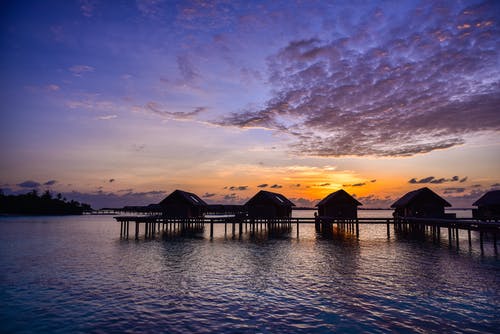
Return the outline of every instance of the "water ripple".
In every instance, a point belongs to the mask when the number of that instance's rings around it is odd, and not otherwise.
[[[218,226],[214,240],[197,237],[169,238],[146,241],[118,240],[118,227],[107,217],[56,217],[52,218],[24,218],[23,225],[10,221],[0,221],[0,301],[0,331],[22,333],[112,332],[171,333],[197,332],[202,333],[224,332],[253,333],[257,332],[290,333],[368,332],[375,333],[398,332],[416,333],[429,332],[497,332],[500,325],[498,314],[500,303],[500,264],[497,256],[481,255],[475,250],[449,249],[447,244],[396,238],[385,240],[385,227],[362,227],[361,239],[317,236],[312,227],[303,227],[300,240],[286,235],[276,239],[263,235],[256,240],[244,235],[242,240],[225,238]]]

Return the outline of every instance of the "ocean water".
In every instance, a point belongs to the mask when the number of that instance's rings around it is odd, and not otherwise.
[[[122,240],[119,236],[119,224],[110,216],[73,216],[69,217],[0,217],[0,333],[108,333],[112,332],[169,333],[204,332],[257,333],[404,332],[408,333],[443,332],[498,333],[500,326],[500,261],[490,238],[486,239],[482,253],[475,232],[469,248],[466,232],[461,233],[458,247],[449,245],[446,230],[442,230],[440,241],[398,235],[391,231],[391,238],[387,239],[386,226],[361,226],[359,239],[338,230],[328,236],[316,234],[312,225],[301,226],[298,240],[295,229],[272,235],[263,232],[251,237],[246,233],[240,238],[225,234],[223,225],[216,226],[214,240],[208,238],[208,228],[193,235],[159,235],[155,240]],[[360,216],[384,215],[389,212],[361,211]],[[313,215],[310,211],[294,213],[301,216]]]

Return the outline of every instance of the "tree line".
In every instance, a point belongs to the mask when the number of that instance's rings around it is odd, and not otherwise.
[[[91,205],[72,200],[68,202],[59,192],[55,197],[47,190],[41,196],[36,189],[26,194],[16,195],[4,195],[3,191],[0,188],[0,213],[5,214],[18,214],[41,215],[79,215],[86,211],[92,211]]]

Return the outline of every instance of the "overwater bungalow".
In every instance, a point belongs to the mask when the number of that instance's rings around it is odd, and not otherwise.
[[[357,219],[357,207],[363,205],[361,203],[342,189],[328,195],[315,206],[318,207],[318,216],[325,216],[338,219]]]
[[[159,203],[162,209],[164,215],[169,217],[184,218],[191,218],[202,217],[206,211],[207,203],[203,201],[200,197],[195,194],[188,192],[180,190],[175,190]]]
[[[248,216],[254,218],[287,218],[291,217],[292,213],[292,207],[296,205],[289,200],[284,195],[277,193],[261,190],[249,200],[244,204],[248,212]]]
[[[486,193],[476,201],[473,204],[473,206],[477,206],[479,208],[473,210],[473,218],[484,220],[492,220],[496,221],[500,220],[500,190],[494,190]]]
[[[390,207],[395,209],[394,214],[395,217],[408,217],[431,218],[452,218],[452,215],[445,215],[445,207],[451,207],[451,204],[428,188],[424,187],[407,193],[393,204]]]

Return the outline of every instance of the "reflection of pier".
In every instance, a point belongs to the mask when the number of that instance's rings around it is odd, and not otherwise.
[[[208,225],[211,240],[214,236],[214,225],[224,225],[225,236],[229,230],[233,237],[247,233],[252,236],[265,230],[270,234],[290,233],[295,225],[296,237],[299,238],[300,225],[314,224],[317,233],[331,233],[334,226],[341,232],[354,235],[359,238],[360,232],[359,225],[386,225],[387,231],[387,238],[390,239],[392,229],[397,235],[414,236],[431,236],[433,240],[440,240],[442,229],[447,230],[449,245],[459,247],[459,231],[467,232],[469,246],[472,245],[471,231],[478,231],[481,250],[483,250],[483,243],[486,235],[491,234],[493,238],[493,247],[497,253],[497,234],[500,230],[500,223],[484,222],[471,219],[446,219],[424,218],[373,218],[337,219],[321,216],[314,218],[297,218],[261,219],[244,217],[180,218],[172,218],[161,216],[119,216],[115,218],[121,225],[120,237],[128,239],[130,231],[130,223],[135,224],[135,239],[139,238],[140,225],[144,225],[144,238],[154,238],[158,232],[191,231],[203,232]]]
[[[479,233],[479,241],[482,252],[485,237],[489,234],[491,234],[493,239],[493,245],[496,253],[498,252],[497,247],[497,233],[500,232],[500,222],[491,222],[479,221],[475,219],[451,219],[421,218],[411,217],[409,218],[397,219],[394,225],[397,232],[404,235],[410,235],[425,236],[428,232],[433,240],[440,241],[442,229],[447,229],[448,240],[450,247],[455,243],[457,248],[459,247],[459,234],[460,230],[467,232],[467,236],[469,247],[472,247],[471,232],[475,231]]]

